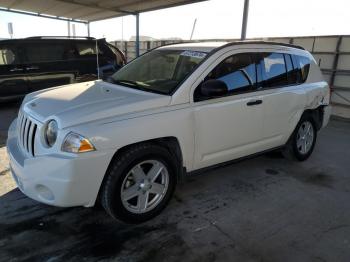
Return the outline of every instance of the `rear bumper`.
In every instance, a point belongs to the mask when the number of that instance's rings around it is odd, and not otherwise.
[[[328,106],[324,106],[323,109],[323,115],[322,124],[322,128],[326,126],[328,124],[331,114],[332,110],[332,106],[330,105],[326,105]]]
[[[59,153],[33,157],[27,157],[18,146],[16,134],[15,121],[10,127],[7,144],[7,147],[12,175],[19,188],[24,194],[33,199],[46,204],[63,207],[78,206],[93,206],[96,200],[99,189],[110,160],[113,156],[113,152],[93,152],[70,156]]]

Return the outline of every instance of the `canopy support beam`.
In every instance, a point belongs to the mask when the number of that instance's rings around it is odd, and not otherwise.
[[[57,20],[64,21],[68,21],[72,22],[79,23],[87,24],[87,21],[81,20],[72,19],[63,17],[59,17],[55,16],[46,15],[38,13],[34,13],[22,11],[5,8],[0,8],[0,11],[8,12],[13,13],[19,14],[32,16],[45,18]]]
[[[247,25],[248,21],[249,7],[249,0],[244,0],[244,4],[243,17],[242,21],[241,36],[241,40],[245,40],[246,38]]]
[[[71,37],[71,29],[70,31],[71,26],[70,21],[67,21],[67,31],[68,37]]]
[[[140,46],[139,25],[139,13],[137,13],[135,14],[136,22],[136,35],[135,50],[136,56],[137,58],[140,54]]]

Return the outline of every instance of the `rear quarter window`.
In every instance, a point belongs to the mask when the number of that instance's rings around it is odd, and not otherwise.
[[[310,68],[311,61],[308,57],[304,56],[296,55],[292,55],[293,64],[296,69],[297,69],[298,75],[298,83],[304,83],[306,80],[308,76]]]
[[[83,42],[76,42],[75,45],[76,50],[79,57],[87,57],[96,56],[96,42],[94,41],[85,41]],[[99,55],[103,55],[103,51],[98,47],[98,51]]]
[[[311,62],[309,58],[302,56],[298,56],[300,71],[301,69],[301,81],[304,82],[305,82],[307,78],[309,73],[310,65]]]
[[[18,57],[16,56],[14,48],[9,46],[0,46],[0,65],[7,65],[16,64],[16,60],[18,60]]]

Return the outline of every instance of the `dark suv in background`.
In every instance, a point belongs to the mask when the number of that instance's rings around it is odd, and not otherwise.
[[[67,84],[92,80],[97,79],[98,73],[101,78],[105,79],[116,71],[126,63],[125,57],[121,51],[108,43],[103,39],[97,40],[89,37],[79,38],[55,37],[31,37],[22,39],[0,40],[0,102],[17,99],[22,97],[26,94],[37,90]],[[97,59],[99,65],[97,70]],[[97,57],[97,48],[98,50],[98,60]]]

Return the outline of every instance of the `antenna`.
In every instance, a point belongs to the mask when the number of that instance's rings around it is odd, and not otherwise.
[[[12,40],[13,36],[13,24],[14,23],[10,22],[8,24],[8,32]]]
[[[193,24],[191,35],[190,38],[191,41],[195,30],[197,19],[196,17]]]
[[[96,56],[97,74],[97,78],[99,81],[100,77],[99,62],[98,50],[98,46],[97,39],[95,39]]]

